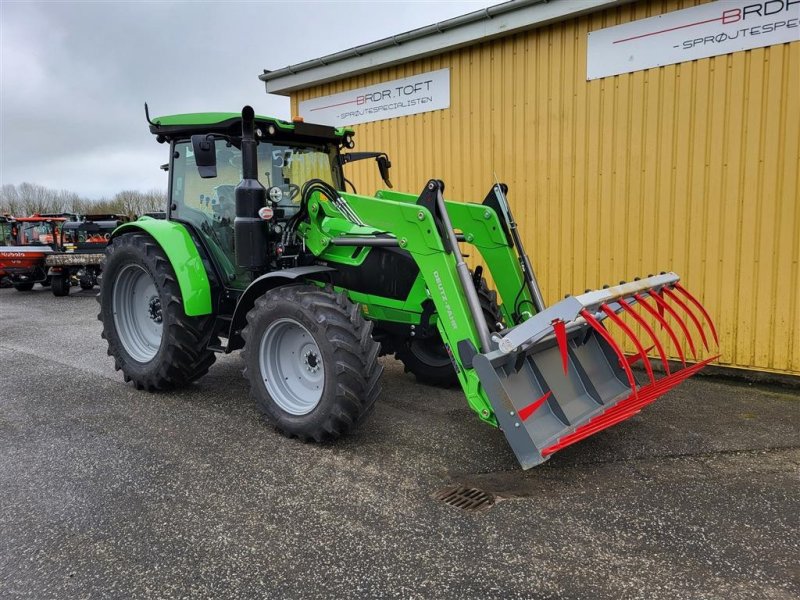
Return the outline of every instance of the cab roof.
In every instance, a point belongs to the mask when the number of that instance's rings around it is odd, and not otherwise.
[[[236,112],[207,112],[205,113],[191,113],[171,115],[157,117],[150,121],[150,132],[160,137],[159,141],[181,138],[200,133],[213,133],[235,137],[241,136],[241,114]],[[262,139],[298,139],[298,141],[327,142],[343,142],[346,136],[353,136],[354,130],[347,128],[335,128],[330,126],[300,122],[290,122],[263,115],[255,115],[255,126],[263,131]]]

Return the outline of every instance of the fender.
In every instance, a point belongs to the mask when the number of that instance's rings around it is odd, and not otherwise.
[[[313,274],[335,271],[332,267],[320,265],[311,265],[274,271],[261,276],[254,280],[239,298],[231,320],[228,346],[225,353],[244,347],[244,341],[241,336],[241,331],[246,323],[246,316],[255,304],[256,299],[268,291],[277,287],[298,282]]]
[[[213,310],[210,283],[204,264],[191,236],[183,225],[176,222],[142,216],[136,221],[124,224],[113,231],[112,240],[117,236],[138,231],[143,231],[151,236],[161,247],[167,256],[175,273],[181,292],[184,310],[186,316],[198,316],[211,314]]]

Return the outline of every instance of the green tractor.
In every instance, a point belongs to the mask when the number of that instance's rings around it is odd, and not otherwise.
[[[716,334],[707,312],[670,272],[571,297],[546,307],[506,199],[507,187],[496,182],[480,204],[444,200],[445,183],[431,178],[417,195],[381,189],[373,197],[345,192],[344,165],[357,160],[375,160],[388,189],[390,161],[384,152],[353,152],[353,130],[257,116],[246,106],[241,113],[184,114],[147,120],[158,141],[169,144],[169,203],[164,220],[145,217],[117,228],[107,248],[99,298],[103,334],[116,367],[137,388],[155,392],[187,385],[206,373],[218,354],[242,350],[251,392],[263,414],[282,434],[310,441],[332,440],[351,430],[369,413],[380,393],[381,354],[393,354],[422,382],[441,385],[460,384],[470,408],[486,423],[501,428],[524,469],[546,461],[552,453],[630,416],[713,359],[697,359],[701,339],[705,348]],[[480,266],[470,271],[459,247],[474,246],[498,291],[489,290]],[[612,323],[637,351],[628,356],[610,333]],[[673,363],[655,330],[663,331],[680,360]],[[646,350],[634,330],[647,332],[653,343]],[[656,378],[649,354],[664,367]],[[688,363],[683,345],[687,343],[695,361]],[[639,359],[644,369],[630,368]]]

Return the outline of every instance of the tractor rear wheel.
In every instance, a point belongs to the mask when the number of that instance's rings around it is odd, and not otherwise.
[[[245,343],[243,354],[252,395],[266,418],[284,435],[318,442],[335,439],[348,432],[368,414],[380,392],[380,376],[383,368],[378,362],[380,345],[371,338],[372,323],[364,319],[358,305],[352,303],[345,294],[326,290],[310,285],[291,285],[270,290],[258,299],[247,315],[247,324],[242,333]]]
[[[135,233],[118,236],[106,247],[106,262],[98,300],[101,306],[98,318],[103,324],[102,337],[108,341],[108,353],[115,359],[115,369],[122,370],[126,382],[132,382],[136,388],[151,391],[171,389],[187,384],[205,374],[215,359],[215,354],[206,348],[213,333],[213,315],[190,317],[185,315],[180,288],[171,264],[158,243],[147,234]]]
[[[441,338],[438,334],[434,337],[425,339],[410,339],[401,344],[395,355],[397,359],[403,362],[406,372],[411,372],[420,383],[442,387],[451,387],[458,384],[458,378],[449,355]],[[491,332],[495,332],[502,328],[503,318],[497,303],[497,293],[489,288],[485,279],[481,277],[480,282],[476,289],[482,310]]]
[[[30,282],[24,282],[22,283],[14,283],[13,286],[17,291],[24,292],[30,291],[34,288],[34,283]]]
[[[53,295],[59,297],[69,295],[70,285],[69,277],[62,274],[58,275],[53,275],[51,279],[51,287]]]

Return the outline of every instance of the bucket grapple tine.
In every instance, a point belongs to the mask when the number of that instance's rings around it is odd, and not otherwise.
[[[594,318],[588,310],[584,309],[579,313],[586,321],[609,345],[617,355],[621,366],[625,372],[630,387],[634,396],[637,394],[637,385],[631,369],[621,349],[613,338],[602,324]]]
[[[680,307],[689,317],[698,331],[706,351],[710,350],[706,336],[702,326],[696,315],[694,313],[677,295],[666,287],[662,289],[664,295]]]
[[[710,329],[716,345],[719,346],[719,341],[717,332],[713,321],[702,303],[683,286],[677,282],[673,286],[682,294],[695,306],[700,310]]]
[[[676,308],[683,309],[666,291],[671,291],[678,278],[673,272],[568,297],[518,324],[492,336],[492,350],[473,356],[473,365],[500,426],[523,467],[529,468],[546,460],[555,452],[633,416],[717,357],[697,361],[697,349],[689,331],[690,327]],[[666,347],[657,334],[654,322],[666,330],[680,357],[683,368],[670,368]],[[676,321],[696,360],[695,364],[687,365],[678,329],[666,319]],[[626,357],[620,345],[623,340],[610,324],[614,323],[635,348],[636,353]],[[647,354],[656,350],[665,371],[657,374]],[[633,323],[643,328],[653,344],[646,348],[644,334],[637,330]],[[643,374],[636,374],[631,366],[643,359]],[[697,310],[693,305],[687,313],[698,318]]]
[[[646,298],[640,294],[634,294],[634,297],[641,306],[661,325],[662,329],[666,330],[678,354],[682,364],[685,368],[687,366],[682,346],[677,336],[674,331],[660,313],[650,305]]]
[[[654,331],[644,318],[635,311],[631,305],[626,302],[622,297],[618,301],[623,310],[631,316],[648,334],[653,342],[651,349],[654,347],[658,350],[659,356],[667,376],[671,373],[665,351]]]
[[[647,352],[642,345],[640,341],[635,334],[625,322],[617,316],[617,315],[607,304],[603,304],[600,308],[631,340],[636,348],[644,364],[648,376],[651,382],[655,382],[655,378],[649,361],[647,357]]]
[[[645,407],[717,358],[714,356],[684,369],[677,371],[653,384],[646,386],[640,390],[638,401],[632,395],[605,412],[595,417],[572,433],[561,438],[554,444],[542,450],[542,456],[548,456],[564,448],[627,419],[641,411]]]
[[[565,376],[568,372],[568,352],[567,341],[566,326],[563,320],[558,319],[553,321],[553,329],[558,345],[562,361],[562,365]]]
[[[689,347],[694,359],[697,360],[697,352],[693,340],[686,324],[677,313],[661,296],[658,292],[653,292],[651,296],[659,307],[660,307],[674,319],[678,324],[687,340]]]
[[[542,396],[534,402],[529,405],[518,411],[519,416],[522,421],[525,421],[537,411],[548,399],[551,395],[553,391],[548,391]]]

